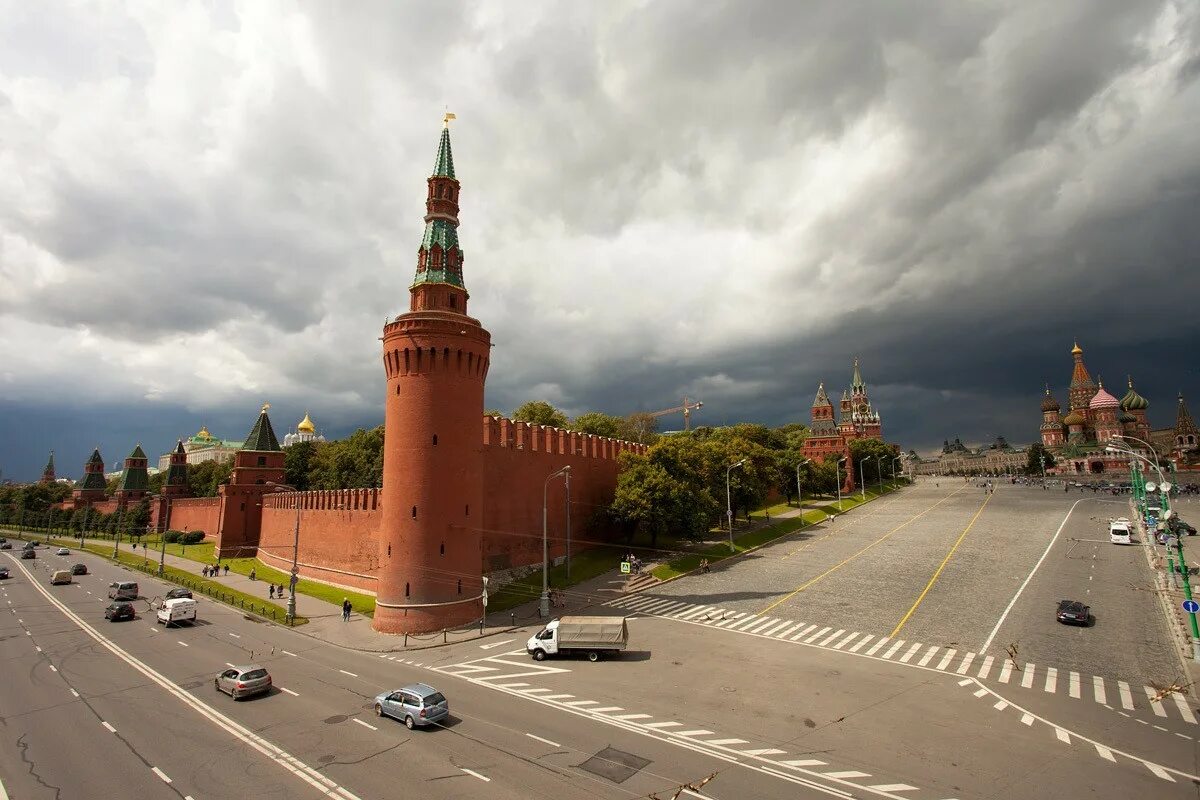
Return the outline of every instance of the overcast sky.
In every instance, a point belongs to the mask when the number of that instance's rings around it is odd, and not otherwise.
[[[1178,389],[1200,410],[1197,368],[1200,226],[1200,5],[1190,0],[977,3],[579,2],[35,2],[0,0],[0,468],[5,478],[35,478],[52,447],[62,474],[77,476],[91,447],[100,446],[111,470],[140,440],[154,456],[204,423],[218,436],[242,439],[267,400],[280,436],[308,410],[330,438],[381,422],[385,387],[378,340],[385,317],[406,310],[442,114],[451,109],[470,309],[494,335],[486,405],[508,411],[526,399],[546,399],[570,412],[656,410],[699,397],[702,423],[806,421],[818,381],[840,394],[857,354],[888,440],[925,450],[947,438],[1033,440],[1045,381],[1065,403],[1075,336],[1091,369],[1119,396],[1132,372],[1156,427],[1173,423]]]

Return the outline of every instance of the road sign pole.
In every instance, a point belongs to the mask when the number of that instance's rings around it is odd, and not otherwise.
[[[1182,538],[1181,534],[1175,534],[1178,559],[1187,603],[1192,636],[1193,660],[1200,661],[1200,628],[1197,621],[1196,611],[1197,605],[1194,601],[1185,559],[1183,553]]]

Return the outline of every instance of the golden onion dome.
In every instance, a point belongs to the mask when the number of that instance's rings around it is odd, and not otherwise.
[[[315,433],[315,426],[307,411],[304,418],[297,426],[297,431],[307,433]]]
[[[199,439],[206,440],[210,440],[213,438],[211,434],[208,430],[206,426],[202,425],[200,431],[196,434],[194,438]]]
[[[1084,351],[1080,347],[1076,341],[1071,351],[1071,355],[1080,355]]]

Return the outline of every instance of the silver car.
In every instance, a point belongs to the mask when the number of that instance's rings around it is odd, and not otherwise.
[[[375,698],[374,709],[377,716],[388,716],[404,722],[408,729],[438,723],[449,715],[448,700],[438,691],[425,683],[417,683],[403,688],[382,693]]]
[[[218,674],[214,681],[214,685],[217,690],[228,693],[235,700],[256,694],[269,692],[272,685],[272,679],[266,669],[258,665],[247,665],[231,667]]]

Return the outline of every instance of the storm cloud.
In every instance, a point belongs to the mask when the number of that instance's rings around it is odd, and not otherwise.
[[[0,12],[0,462],[5,477],[34,478],[51,446],[69,475],[98,443],[111,464],[138,440],[157,452],[205,423],[239,439],[267,399],[283,428],[309,410],[331,437],[382,420],[383,380],[377,341],[384,318],[405,310],[441,117],[451,109],[470,309],[494,335],[487,406],[508,410],[527,399],[544,398],[574,413],[595,409],[617,414],[674,406],[683,395],[704,400],[699,422],[805,421],[818,380],[840,391],[857,355],[890,441],[924,450],[947,438],[1033,440],[1042,385],[1048,381],[1064,401],[1073,340],[1082,343],[1089,368],[1116,391],[1131,372],[1157,426],[1172,423],[1176,391],[1200,398],[1196,365],[1200,182],[1200,7],[1184,0],[1098,0],[1086,2],[896,4],[857,2],[418,3],[5,4]]]

